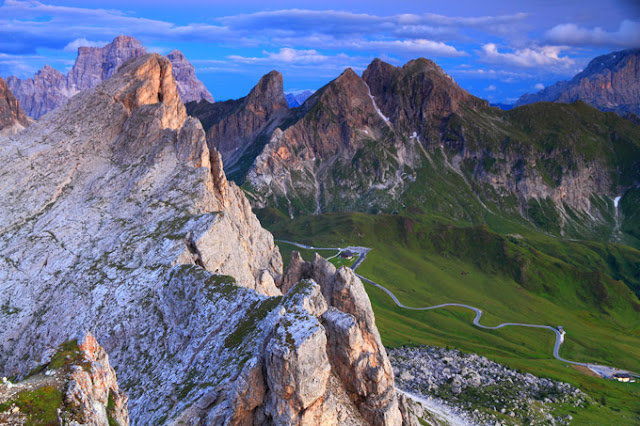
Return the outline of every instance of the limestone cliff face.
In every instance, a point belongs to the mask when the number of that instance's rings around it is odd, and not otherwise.
[[[11,325],[0,330],[0,363],[3,375],[23,374],[38,361],[44,348],[54,346],[88,325],[103,343],[133,394],[132,409],[137,419],[154,418],[155,411],[168,412],[172,388],[180,383],[207,337],[216,328],[206,316],[227,305],[207,302],[207,286],[215,294],[216,273],[224,275],[219,282],[234,282],[248,289],[244,298],[233,302],[229,314],[247,311],[246,302],[281,292],[274,286],[283,266],[272,236],[260,226],[243,194],[221,172],[219,155],[207,148],[202,127],[194,120],[188,118],[174,82],[169,61],[157,55],[147,55],[126,64],[121,71],[95,89],[74,97],[67,105],[17,135],[0,140],[2,161],[7,164],[2,194],[0,241],[2,304],[13,308],[2,312],[2,323]],[[201,279],[182,270],[187,265],[199,265],[212,273]],[[194,300],[181,298],[191,285],[204,295]],[[176,357],[161,368],[161,360],[170,355]]]
[[[28,126],[32,122],[26,115],[18,102],[9,89],[5,81],[0,78],[0,134],[8,134],[16,133]]]
[[[522,105],[540,101],[569,103],[580,100],[604,111],[615,111],[622,115],[629,113],[640,114],[640,49],[631,49],[600,56],[592,60],[583,71],[578,74],[569,81],[561,81],[534,94],[525,94],[517,101],[516,105]]]
[[[284,96],[282,75],[276,71],[272,71],[261,78],[257,85],[253,88],[247,96],[240,99],[212,104],[205,102],[196,103],[192,102],[187,107],[189,114],[198,118],[206,129],[207,141],[210,148],[214,148],[221,153],[225,167],[225,172],[232,178],[245,174],[248,167],[256,156],[263,148],[275,126],[289,109]],[[238,182],[244,179],[233,179]]]
[[[207,146],[203,129],[197,120],[187,116],[172,75],[171,62],[158,55],[146,55],[125,63],[118,72],[93,90],[79,93],[67,104],[15,136],[0,138],[0,159],[6,166],[0,191],[0,307],[0,371],[1,376],[23,376],[35,366],[52,362],[48,351],[87,329],[100,341],[118,375],[120,388],[126,390],[132,424],[402,424],[392,375],[362,283],[347,269],[338,271],[322,259],[316,259],[305,276],[288,273],[286,290],[282,276],[282,260],[270,234],[261,228],[241,190],[225,177],[220,154]],[[80,338],[79,349],[92,360],[91,369],[71,369],[73,384],[65,387],[65,403],[84,408],[94,416],[102,416],[105,396],[115,393],[105,355],[92,337]],[[124,407],[125,396],[114,399],[115,408]]]
[[[94,88],[106,79],[115,74],[119,67],[129,60],[146,54],[146,48],[135,38],[128,36],[117,36],[112,42],[103,47],[79,47],[77,60],[67,76],[47,65],[31,79],[23,80],[13,76],[7,78],[7,83],[14,94],[30,117],[37,119],[64,104],[74,95],[81,91]],[[196,76],[193,67],[179,51],[172,51],[168,57],[171,62],[175,63],[174,76],[178,83],[181,99],[185,102],[192,100],[206,99],[213,102],[213,98]]]
[[[180,97],[183,103],[204,100],[210,103],[214,103],[214,98],[208,91],[202,82],[198,80],[193,66],[185,57],[183,53],[178,50],[173,50],[166,57],[171,61],[173,68],[173,74],[177,84]]]
[[[372,308],[362,283],[351,269],[342,267],[338,270],[328,262],[316,254],[312,262],[304,262],[298,253],[294,252],[282,287],[283,291],[293,282],[308,279],[318,283],[321,295],[316,295],[305,302],[311,311],[320,314],[327,336],[326,346],[329,363],[334,373],[340,380],[350,399],[354,401],[364,419],[371,424],[401,424],[402,420],[395,391],[393,373],[376,327]],[[294,286],[290,292],[295,294],[300,290]],[[328,308],[324,307],[323,300],[327,302]]]
[[[79,338],[63,343],[46,363],[31,372],[29,377],[15,384],[8,382],[0,384],[0,404],[8,408],[0,414],[0,423],[17,425],[26,424],[36,416],[43,422],[57,422],[61,424],[110,425],[129,426],[129,417],[127,405],[128,397],[119,389],[116,374],[109,362],[109,357],[90,333],[82,333]],[[46,400],[48,403],[36,409],[45,411],[33,412],[35,408],[23,400]]]

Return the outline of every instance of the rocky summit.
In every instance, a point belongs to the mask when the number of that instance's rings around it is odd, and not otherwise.
[[[5,134],[16,133],[28,126],[32,122],[26,115],[17,100],[9,89],[5,81],[0,78],[0,135]]]
[[[348,268],[337,269],[320,257],[307,264],[297,257],[284,274],[281,257],[272,236],[261,227],[242,191],[225,177],[219,152],[207,146],[204,130],[196,119],[188,117],[179,96],[170,61],[154,53],[126,61],[117,73],[91,90],[81,92],[64,105],[20,133],[0,138],[0,160],[4,165],[0,212],[0,324],[0,375],[27,378],[40,366],[56,371],[56,350],[80,351],[93,353],[90,372],[72,366],[74,390],[64,404],[97,410],[89,424],[101,424],[105,400],[116,424],[126,424],[125,416],[112,411],[126,402],[117,389],[126,391],[131,424],[403,424],[395,389],[393,373],[375,324],[373,312],[361,281]],[[92,377],[95,360],[109,373],[105,354],[118,375],[118,384],[98,385]],[[85,388],[101,390],[99,395],[83,397]],[[78,334],[88,331],[95,337],[83,337],[72,343]],[[2,410],[19,406],[15,400]]]
[[[272,71],[261,78],[259,82],[245,98],[212,104],[206,101],[197,102],[190,102],[187,106],[188,113],[199,118],[206,130],[207,142],[210,148],[215,148],[222,156],[226,173],[239,181],[246,173],[248,168],[256,157],[262,150],[275,126],[279,123],[289,109],[283,91],[283,77],[278,71]]]
[[[66,103],[71,97],[81,91],[94,88],[106,79],[114,75],[120,66],[130,59],[146,55],[146,48],[135,38],[128,36],[118,36],[110,43],[103,47],[78,47],[78,56],[73,67],[66,76],[47,65],[33,77],[25,80],[13,76],[7,77],[7,84],[29,116],[36,119]],[[213,98],[196,76],[193,67],[180,51],[173,51],[167,56],[174,65],[174,77],[178,83],[179,93],[184,103],[193,100],[206,99],[213,103]]]
[[[636,48],[615,52],[597,57],[590,62],[584,70],[576,75],[569,81],[561,81],[533,94],[525,94],[517,101],[516,105],[523,105],[535,102],[561,102],[568,103],[580,100],[604,111],[613,111],[623,115],[629,112],[640,116],[640,49]]]

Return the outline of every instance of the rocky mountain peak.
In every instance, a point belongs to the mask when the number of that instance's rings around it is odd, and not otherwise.
[[[395,67],[378,59],[371,63],[363,74],[363,78],[371,89],[371,93],[379,105],[381,110],[391,121],[398,128],[410,134],[415,133],[426,138],[430,136],[436,137],[441,120],[460,110],[460,106],[464,105],[474,108],[489,106],[486,102],[473,96],[456,84],[454,80],[432,61],[424,58],[420,58],[408,62],[402,67]]]
[[[245,173],[251,162],[268,140],[269,136],[279,121],[287,112],[288,108],[283,89],[283,77],[278,71],[272,71],[262,77],[249,94],[241,99],[215,103],[202,102],[186,104],[190,115],[197,116],[207,130],[207,142],[210,148],[219,151],[222,156],[226,173],[232,178],[240,174]],[[251,156],[251,160],[245,160]]]
[[[24,112],[17,100],[9,89],[5,81],[0,77],[0,134],[10,134],[18,132],[29,125],[30,121]]]
[[[438,65],[433,61],[423,57],[421,57],[410,61],[405,64],[402,68],[411,72],[419,72],[426,73],[433,72],[446,77],[446,74],[439,65]]]
[[[127,36],[118,36],[110,43],[103,47],[78,47],[78,56],[74,65],[69,74],[69,79],[68,86],[78,91],[84,90],[95,87],[102,81],[112,76],[122,64],[131,59],[146,54],[146,50],[137,39]]]
[[[279,109],[287,109],[288,105],[285,98],[283,86],[283,79],[282,74],[274,70],[263,76],[245,99],[245,104],[256,111],[263,111],[267,114]]]
[[[172,75],[172,64],[168,59],[156,54],[149,54],[130,60],[121,69],[117,76],[102,83],[97,89],[110,94],[124,105],[130,114],[135,114],[135,110],[146,105],[159,104],[162,108],[162,112],[159,116],[161,124],[164,128],[177,129],[183,125],[187,117],[185,108],[180,99],[175,81]]]
[[[140,41],[131,36],[121,35],[117,35],[114,39],[109,45],[105,46],[108,50],[128,48],[141,48],[143,47]]]

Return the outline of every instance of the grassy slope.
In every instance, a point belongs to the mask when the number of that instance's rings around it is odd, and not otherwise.
[[[373,248],[358,272],[388,287],[407,305],[424,306],[447,302],[465,302],[484,309],[482,323],[489,325],[511,321],[565,326],[568,341],[561,350],[564,357],[581,361],[603,363],[640,371],[640,316],[638,300],[628,288],[637,286],[639,281],[640,252],[622,245],[565,241],[534,232],[525,226],[522,237],[503,238],[483,227],[461,228],[428,220],[385,215],[339,214],[299,218],[292,222],[280,221],[277,214],[261,212],[263,223],[279,237],[320,245],[362,244]],[[608,407],[594,406],[579,413],[571,413],[576,420],[601,422],[605,420],[629,424],[640,421],[640,386],[624,385],[587,376],[552,358],[553,336],[550,332],[517,328],[489,331],[478,329],[471,324],[472,312],[460,309],[417,312],[400,309],[380,290],[367,286],[384,343],[389,346],[408,344],[426,344],[455,347],[465,351],[478,353],[521,370],[566,381],[581,387],[599,402],[604,395]],[[504,228],[518,228],[518,224],[503,223]],[[613,279],[623,279],[629,287]]]

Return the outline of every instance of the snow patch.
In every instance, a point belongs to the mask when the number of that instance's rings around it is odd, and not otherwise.
[[[369,86],[368,89],[368,94],[372,101],[374,107],[379,116],[388,124],[390,123],[389,118],[384,115],[378,107],[373,96],[372,96]]]

